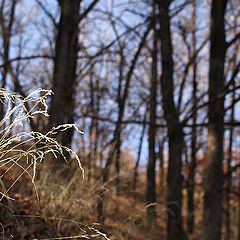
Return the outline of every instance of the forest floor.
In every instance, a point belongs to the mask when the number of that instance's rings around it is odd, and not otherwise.
[[[165,231],[165,222],[159,218],[165,218],[165,214],[164,210],[160,213],[157,221],[157,225],[154,229],[150,230],[146,222],[144,200],[145,200],[144,189],[142,193],[133,194],[129,189],[127,183],[122,183],[121,190],[121,196],[117,197],[107,192],[106,197],[107,201],[105,207],[106,217],[103,225],[97,224],[96,199],[97,184],[93,187],[83,186],[87,182],[79,177],[78,184],[74,179],[74,185],[69,188],[76,188],[80,183],[82,187],[79,191],[74,191],[75,195],[71,194],[73,189],[69,189],[70,196],[62,196],[67,187],[63,187],[63,191],[56,191],[56,193],[52,190],[56,186],[36,181],[37,193],[28,175],[24,174],[15,182],[20,173],[6,172],[1,178],[0,190],[1,194],[7,191],[7,195],[12,199],[3,198],[0,202],[0,209],[1,213],[0,220],[0,239],[6,240],[55,239],[95,239],[97,240],[106,239],[101,233],[106,233],[108,239],[115,240],[119,239],[133,240],[164,239]],[[58,189],[61,189],[62,185],[58,185]],[[1,175],[5,172],[1,169]],[[66,202],[69,198],[69,203]]]
[[[114,191],[114,184],[110,183],[105,198],[105,208],[104,206],[105,219],[104,224],[97,224],[97,216],[96,203],[98,198],[97,194],[99,187],[99,183],[91,183],[81,178],[80,170],[71,170],[71,177],[65,177],[63,182],[57,182],[53,179],[52,184],[43,180],[35,180],[37,192],[27,173],[23,175],[12,185],[20,174],[18,173],[6,173],[1,177],[0,192],[3,193],[5,189],[9,189],[7,195],[14,199],[9,199],[3,198],[0,202],[0,239],[6,240],[59,239],[94,239],[99,240],[108,239],[99,233],[105,233],[109,240],[165,240],[167,213],[163,199],[165,198],[158,193],[157,199],[159,200],[157,207],[157,223],[156,227],[152,229],[148,226],[146,216],[144,175],[139,175],[138,186],[136,192],[131,192],[131,183],[130,178],[121,176],[121,196],[115,196]],[[196,227],[195,235],[190,240],[198,240],[200,228]]]

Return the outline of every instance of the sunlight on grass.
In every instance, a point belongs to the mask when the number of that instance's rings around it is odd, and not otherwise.
[[[74,204],[68,194],[74,194],[71,190],[73,183],[78,181],[79,173],[78,169],[80,169],[82,178],[84,179],[84,172],[78,155],[71,149],[58,143],[56,138],[57,133],[67,130],[69,128],[74,128],[78,133],[83,134],[74,124],[64,124],[53,128],[45,134],[35,131],[28,130],[35,119],[40,116],[48,117],[48,109],[46,101],[48,97],[53,93],[50,90],[38,89],[25,98],[13,92],[9,92],[4,89],[0,89],[0,97],[1,105],[4,106],[4,116],[0,122],[0,183],[2,190],[0,193],[0,202],[2,205],[3,198],[7,199],[9,206],[13,206],[11,202],[15,199],[11,195],[12,191],[10,191],[25,174],[30,178],[35,190],[38,203],[40,203],[38,190],[42,191],[44,188],[45,194],[50,194],[52,200],[50,205],[59,211],[67,205],[70,210]],[[50,239],[75,239],[79,238],[90,239],[94,239],[97,237],[103,239],[109,239],[105,234],[101,232],[93,226],[89,226],[78,221],[67,219],[65,215],[49,217],[44,214],[44,216],[22,215],[15,215],[12,213],[15,218],[30,218],[28,219],[41,218],[47,222],[52,221],[61,223],[64,222],[73,224],[81,231],[81,235],[66,236],[56,237]],[[74,169],[71,167],[71,173],[75,172],[70,179],[58,177],[59,171],[54,173],[47,171],[49,167],[40,169],[44,171],[35,183],[37,171],[37,164],[47,161],[60,156],[66,161],[67,160],[64,154],[68,154],[72,159],[76,160]],[[52,190],[49,175],[54,175],[53,178],[56,188]],[[86,189],[85,197],[89,197],[93,194],[90,189]],[[5,184],[6,178],[8,181],[10,177],[10,183]],[[2,225],[3,230],[2,233],[4,239],[4,226]],[[60,170],[65,170],[64,165]],[[43,165],[49,165],[48,161]],[[61,213],[66,213],[64,209]],[[41,207],[45,209],[46,205]]]
[[[1,194],[0,201],[5,197],[11,199],[7,194],[10,190],[22,176],[23,174],[27,174],[31,178],[33,185],[36,174],[36,165],[44,160],[45,156],[52,153],[57,159],[57,155],[61,155],[65,160],[64,151],[68,153],[76,159],[84,177],[84,172],[79,158],[73,150],[58,143],[54,137],[58,131],[64,131],[68,128],[74,127],[79,133],[83,133],[78,130],[76,126],[72,124],[66,124],[53,128],[45,134],[39,133],[41,132],[26,131],[26,127],[36,115],[42,115],[48,118],[46,99],[52,94],[52,90],[39,89],[33,92],[25,98],[15,93],[6,91],[5,89],[0,89],[0,99],[6,110],[3,118],[0,123],[0,169],[4,169],[0,176],[0,180],[2,180],[3,176],[16,166],[22,170],[22,171],[19,175],[5,191],[0,193]],[[23,166],[20,161],[23,159],[27,162],[27,166]],[[25,151],[24,146],[28,146]]]

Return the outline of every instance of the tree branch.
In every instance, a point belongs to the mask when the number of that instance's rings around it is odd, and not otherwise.
[[[35,0],[40,7],[43,11],[50,19],[56,28],[58,28],[58,24],[55,20],[51,13],[48,11],[40,0]]]
[[[89,6],[79,17],[78,22],[80,23],[88,14],[99,1],[100,0],[94,0]]]
[[[36,56],[32,55],[34,56],[27,56],[23,57],[21,56],[14,58],[10,59],[2,64],[0,65],[0,69],[1,68],[8,64],[16,61],[29,60],[36,59],[40,58],[53,60],[54,57],[53,56],[45,55],[34,55]]]
[[[233,39],[226,43],[226,49],[227,49],[233,44],[240,38],[240,31]]]

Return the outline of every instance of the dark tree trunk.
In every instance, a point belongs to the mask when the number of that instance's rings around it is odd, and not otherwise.
[[[210,61],[209,84],[209,88],[208,92],[209,96],[209,109],[208,115],[209,119],[207,143],[207,149],[205,161],[204,184],[204,189],[205,193],[204,200],[203,227],[203,240],[217,240],[221,239],[222,211],[223,172],[223,145],[224,123],[224,67],[226,50],[224,18],[227,0],[212,0],[211,19],[211,27],[210,40],[211,44],[210,51]]]
[[[164,144],[165,140],[163,136],[161,140],[160,138],[158,144],[159,154],[158,152],[159,156],[159,184],[160,192],[162,196],[162,200],[165,201],[165,197],[164,180],[164,176],[165,178],[164,173]]]
[[[174,103],[173,92],[173,71],[172,46],[170,28],[169,5],[170,1],[166,0],[158,0],[159,6],[159,20],[160,24],[159,37],[161,41],[162,72],[161,81],[162,98],[165,118],[167,122],[168,133],[169,149],[168,176],[167,174],[167,204],[168,212],[167,235],[167,240],[187,239],[182,227],[182,217],[181,213],[182,205],[182,177],[181,172],[182,166],[183,132],[182,127],[179,121],[177,110]]]
[[[17,2],[18,1],[15,0],[11,1],[11,4],[9,13],[10,17],[8,22],[6,22],[6,16],[4,16],[4,12],[5,2],[2,2],[2,4],[0,7],[0,20],[1,32],[3,40],[3,63],[4,61],[3,69],[1,73],[2,75],[0,88],[5,88],[6,81],[9,65],[9,56],[10,44],[12,33],[12,28],[15,18],[15,11]],[[1,101],[0,103],[0,119],[1,121],[4,117],[4,105]],[[4,124],[1,124],[1,128],[4,128]],[[4,99],[0,99],[3,100],[4,102]]]
[[[88,148],[88,181],[91,182],[93,176],[94,166],[93,168],[95,156],[94,155],[94,143],[95,139],[94,134],[95,134],[96,118],[91,118],[91,123],[89,127],[89,131]],[[93,70],[93,66],[91,66],[90,81],[90,111],[93,116],[96,112],[95,107],[97,105],[95,99],[95,87],[93,81],[94,75]]]
[[[78,35],[79,13],[79,8],[81,0],[63,0],[59,1],[61,8],[61,14],[56,43],[55,50],[54,66],[53,89],[54,95],[53,95],[50,107],[50,115],[49,122],[50,128],[55,127],[59,125],[69,123],[73,123],[73,117],[74,101],[76,78],[76,69],[78,49]],[[59,133],[57,137],[59,142],[66,146],[70,148],[73,134],[73,130],[69,128],[69,130]]]
[[[117,138],[116,141],[116,147],[115,151],[116,155],[115,164],[116,175],[115,184],[115,190],[116,196],[119,196],[119,184],[120,180],[119,179],[120,169],[120,165],[121,147],[121,133],[119,133]],[[117,98],[119,107],[119,109],[121,109],[122,99],[121,93],[122,91],[122,86],[124,69],[125,65],[124,46],[123,47],[120,43],[120,56],[119,73],[118,90],[118,94]],[[118,206],[116,206],[116,213],[118,210]],[[119,131],[121,132],[120,128]]]
[[[153,37],[152,61],[152,71],[150,91],[150,118],[148,134],[148,154],[147,177],[147,188],[146,193],[147,213],[148,221],[149,225],[154,226],[156,222],[156,211],[155,207],[156,199],[156,180],[155,176],[156,156],[155,148],[156,138],[156,112],[157,100],[156,102],[157,94],[157,44],[156,27],[155,4],[155,0],[153,0]]]
[[[196,145],[196,128],[195,125],[192,129],[191,149],[191,160],[189,172],[187,189],[188,197],[188,231],[191,235],[193,233],[194,227],[194,195],[195,183],[195,179],[196,159],[196,150],[197,152]],[[195,117],[197,113],[195,109],[196,105],[194,105],[194,107],[193,124],[196,124],[196,117]],[[196,94],[194,98],[196,101]],[[196,104],[196,103],[197,102],[193,103]]]
[[[193,123],[191,141],[191,160],[188,179],[187,194],[188,192],[188,221],[187,219],[188,227],[188,232],[189,234],[193,234],[194,226],[194,200],[195,178],[196,158],[196,154],[197,148],[196,150],[197,132],[196,126],[197,116],[197,78],[196,80],[197,74],[197,66],[196,59],[194,59],[193,68],[193,90],[192,94],[193,104],[192,110],[193,118]],[[197,52],[196,51],[196,36],[195,32],[196,26],[196,3],[194,0],[193,5],[193,28],[192,35],[193,53]]]

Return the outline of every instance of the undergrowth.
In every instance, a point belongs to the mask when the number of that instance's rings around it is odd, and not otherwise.
[[[29,125],[35,121],[35,117],[40,116],[48,117],[46,100],[52,93],[50,90],[38,89],[26,97],[23,97],[16,93],[7,91],[4,89],[0,89],[0,96],[1,106],[4,106],[3,116],[0,122],[0,183],[1,187],[0,196],[0,205],[4,201],[8,201],[8,207],[14,206],[14,196],[11,196],[11,191],[25,174],[30,178],[35,190],[35,194],[39,204],[39,197],[43,198],[47,195],[49,209],[45,207],[41,216],[23,216],[27,218],[44,218],[51,226],[51,222],[57,223],[59,231],[55,233],[59,236],[59,232],[68,239],[96,239],[108,239],[106,235],[97,230],[94,225],[90,226],[86,224],[81,223],[81,219],[71,219],[67,217],[72,217],[72,211],[90,211],[92,207],[88,200],[95,197],[95,190],[86,188],[84,198],[74,198],[74,188],[81,188],[81,185],[76,186],[75,182],[78,181],[80,176],[84,177],[84,172],[78,155],[71,149],[58,143],[55,137],[57,132],[64,131],[69,128],[73,128],[80,133],[81,133],[74,124],[66,124],[53,128],[45,134],[35,131],[30,130]],[[75,167],[67,171],[71,171],[71,178],[68,179],[59,177],[57,172],[50,178],[54,181],[49,185],[49,178],[48,174],[54,174],[47,171],[49,162],[44,162],[49,159],[49,155],[56,157],[60,155],[66,160],[64,153],[69,154],[77,163]],[[72,233],[67,231],[66,228],[62,228],[63,223],[71,224],[73,228],[75,228],[74,232],[80,233],[74,236],[65,236]],[[4,180],[7,175],[11,176],[11,183],[6,185]],[[0,222],[3,229],[2,234],[2,239],[8,239],[4,234],[4,224]],[[46,214],[53,213],[54,210],[56,214],[52,217]],[[69,209],[69,215],[66,210]],[[40,173],[37,172],[40,168]],[[71,194],[71,199],[68,195]],[[39,167],[38,165],[44,165]]]

